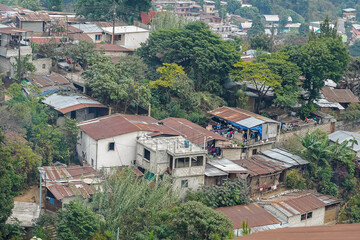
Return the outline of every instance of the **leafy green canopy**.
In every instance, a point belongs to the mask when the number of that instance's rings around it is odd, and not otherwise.
[[[219,94],[223,92],[223,85],[233,64],[240,60],[241,56],[234,43],[222,40],[216,35],[211,32],[205,23],[197,21],[186,25],[184,28],[174,28],[167,30],[160,30],[152,33],[147,41],[136,53],[144,59],[152,74],[151,79],[153,80],[157,78],[155,70],[164,63],[175,63],[182,66],[189,77],[193,80],[196,91],[207,91]]]
[[[90,20],[108,20],[113,19],[113,13],[114,7],[113,0],[78,0],[76,7],[76,14],[84,17]],[[132,22],[134,20],[139,18],[141,10],[146,12],[150,9],[151,5],[151,0],[115,0],[116,10],[116,14],[118,18],[128,22]]]

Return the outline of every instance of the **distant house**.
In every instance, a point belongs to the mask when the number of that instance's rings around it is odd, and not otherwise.
[[[352,8],[345,8],[347,9],[342,9],[342,13],[343,19],[344,19],[349,22],[355,22],[356,20],[356,13],[357,15],[356,9]]]
[[[335,144],[336,143],[342,144],[344,141],[348,141],[348,145],[347,145],[352,151],[356,153],[356,157],[359,158],[360,158],[360,134],[355,132],[341,131],[337,131],[328,135],[328,137],[331,143]],[[354,142],[351,141],[353,140],[357,141],[357,144]]]
[[[214,1],[206,0],[208,1],[204,1],[203,8],[203,10],[205,14],[209,14],[213,15],[215,12],[215,3]]]
[[[95,50],[99,52],[103,52],[105,57],[110,57],[114,58],[123,56],[130,55],[134,54],[135,51],[118,45],[112,44],[97,44]]]
[[[352,27],[353,27],[352,30],[352,37],[354,41],[360,38],[360,24],[353,24]]]
[[[64,90],[67,91],[75,88],[74,87],[73,84],[69,81],[63,76],[57,73],[53,73],[49,75],[32,75],[27,77],[27,80],[33,85],[39,87],[42,94],[44,96],[60,91]]]
[[[316,105],[320,106],[320,111],[321,111],[325,113],[330,113],[334,111],[338,114],[340,114],[340,111],[346,109],[350,103],[358,103],[360,102],[358,98],[353,93],[350,89],[333,89],[335,88],[324,86],[321,91],[321,95],[322,95],[320,99],[314,101]]]
[[[82,166],[76,165],[74,166],[46,166],[39,168],[41,173],[42,183],[46,189],[45,200],[45,209],[55,212],[58,210],[63,208],[64,204],[68,203],[76,199],[76,197],[80,195],[84,198],[90,199],[93,193],[95,193],[97,186],[101,181],[98,174],[96,172],[91,166],[87,165]]]
[[[102,104],[88,97],[83,95],[73,94],[67,96],[65,95],[60,95],[55,93],[45,98],[42,102],[48,105],[53,109],[57,111],[58,113],[57,125],[61,125],[65,121],[64,116],[69,118],[74,119],[79,122],[99,117],[108,114],[108,108]]]
[[[98,169],[134,165],[136,159],[137,147],[137,139],[142,136],[149,135],[153,137],[170,136],[177,136],[181,134],[168,127],[163,125],[162,123],[151,117],[147,116],[120,114],[114,114],[112,115],[106,116],[79,123],[80,130],[80,134],[77,146],[77,151],[78,155],[81,160],[90,164],[96,169]]]
[[[232,221],[235,236],[241,236],[243,231],[242,226],[243,222],[247,223],[250,228],[251,226],[251,233],[259,232],[268,230],[281,228],[286,227],[280,220],[268,212],[266,210],[256,203],[252,203],[247,205],[239,205],[235,206],[225,207],[216,208],[215,211],[221,212],[227,216]]]
[[[104,38],[104,33],[102,29],[95,24],[72,24],[71,26],[80,30],[89,37],[90,37],[93,42],[95,43],[99,43],[103,41],[105,41]],[[82,39],[74,39],[76,38],[77,34],[73,34],[73,39],[76,40],[84,40]],[[78,34],[78,35],[82,35],[83,34]]]
[[[46,32],[46,26],[51,20],[48,14],[39,12],[24,12],[16,14],[16,23],[17,27],[23,29],[32,31],[35,33],[42,33]]]
[[[206,185],[222,185],[224,180],[228,179],[228,178],[232,179],[236,179],[243,180],[245,181],[248,175],[248,170],[232,161],[223,158],[221,159],[213,159],[208,161],[207,164],[205,171],[205,181]]]
[[[115,33],[114,31],[115,36],[113,44],[114,44],[127,48],[135,50],[141,46],[141,43],[143,43],[149,38],[150,32],[149,30],[145,29],[135,26],[116,26],[115,29]],[[103,29],[105,33],[105,39],[104,41],[108,43],[112,43],[113,28],[111,27],[103,27]]]
[[[277,139],[279,132],[279,122],[273,120],[265,117],[239,108],[229,107],[223,107],[210,111],[209,114],[212,115],[213,125],[213,131],[223,135],[234,141],[239,143],[222,147],[222,156],[230,160],[236,160],[240,158],[247,158],[257,154],[259,152],[272,148]]]
[[[137,149],[136,164],[143,172],[147,171],[156,178],[158,178],[166,174],[170,175],[173,180],[173,185],[174,189],[179,189],[183,193],[189,189],[195,190],[204,185],[204,179],[206,156],[207,152],[206,150],[195,145],[181,136],[174,137],[161,137],[157,138],[145,137],[140,137],[137,141]]]

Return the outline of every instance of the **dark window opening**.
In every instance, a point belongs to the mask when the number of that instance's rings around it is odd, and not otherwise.
[[[108,146],[108,151],[114,151],[115,149],[115,143],[114,142],[110,142]]]
[[[46,64],[42,64],[42,68],[45,69],[46,68]]]
[[[307,220],[306,219],[306,214],[302,214],[301,217],[301,221]]]
[[[188,187],[188,180],[181,180],[181,187],[186,188]]]
[[[257,149],[253,149],[252,151],[252,155],[256,155],[257,153]]]
[[[71,119],[76,119],[76,111],[71,111]]]
[[[191,166],[203,166],[203,156],[199,156],[191,158]]]
[[[169,161],[170,161],[169,165],[171,170],[173,169],[173,156],[169,155]]]
[[[184,168],[189,167],[189,157],[185,157],[187,158],[177,158],[175,164],[175,168]]]
[[[89,107],[89,113],[95,113],[95,109],[97,108],[93,107]]]
[[[310,213],[307,213],[307,219],[312,218],[312,212],[308,212]]]
[[[150,161],[150,154],[151,154],[149,150],[145,149],[144,150],[144,158]]]
[[[94,161],[95,160],[91,159],[91,165],[94,166]]]

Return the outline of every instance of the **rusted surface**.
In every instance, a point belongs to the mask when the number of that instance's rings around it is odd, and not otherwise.
[[[89,185],[85,183],[78,181],[80,182],[74,182],[61,184],[55,183],[51,183],[47,188],[54,196],[57,200],[60,200],[66,197],[72,197],[70,196],[80,195],[84,197],[85,198],[89,198],[91,194],[95,193],[96,189],[93,185]]]
[[[282,164],[269,161],[266,160],[260,156],[253,156],[253,157],[246,159],[239,160],[233,161],[235,163],[247,169],[249,174],[252,176],[263,175],[269,174],[281,171],[287,168]]]
[[[41,88],[45,87],[61,85],[69,85],[71,84],[65,77],[61,75],[56,73],[51,73],[53,74],[45,76],[37,75],[28,77],[29,80],[32,84]]]
[[[81,165],[76,165],[74,166],[65,167],[61,166],[45,166],[43,167],[45,171],[46,175],[46,180],[44,181],[51,181],[68,180],[79,179],[84,178],[95,177],[98,175],[97,174],[94,168],[93,168],[89,165],[79,166]]]
[[[212,115],[235,123],[248,118],[253,117],[259,120],[261,120],[265,122],[277,122],[273,120],[257,114],[256,114],[242,109],[230,107],[222,107],[208,112]]]
[[[38,21],[43,21],[47,22],[51,20],[48,14],[47,13],[35,12],[26,12],[28,13],[16,14],[16,17],[21,21],[27,21],[31,22]]]
[[[87,34],[83,33],[76,33],[74,34],[69,34],[69,38],[74,41],[76,40],[81,41],[88,41],[92,42],[91,36],[90,38]]]
[[[252,203],[252,204],[227,207],[216,208],[215,210],[223,213],[230,218],[233,224],[233,229],[240,229],[242,226],[242,222],[244,221],[248,223],[249,227],[256,227],[276,224],[280,224],[281,221],[269,213],[264,209],[256,203]]]
[[[96,48],[94,48],[98,51],[113,52],[134,52],[134,51],[118,45],[112,44],[96,44]]]
[[[175,130],[185,137],[188,140],[195,144],[199,144],[204,143],[205,139],[207,141],[214,140],[227,141],[227,139],[196,124],[186,119],[182,118],[167,118],[162,120],[161,120],[165,125]]]
[[[31,30],[27,30],[11,27],[7,27],[3,28],[0,28],[0,33],[4,34],[15,35],[15,34],[17,35],[21,33],[32,32]]]
[[[354,224],[341,224],[329,226],[300,227],[289,228],[285,228],[267,231],[252,234],[236,238],[238,240],[302,240],[306,239],[317,240],[358,240],[360,235],[360,223]]]
[[[346,103],[358,103],[360,102],[358,98],[359,97],[356,97],[350,89],[335,89],[328,87],[323,87],[321,91],[321,92],[324,96],[329,102]]]
[[[100,104],[92,104],[86,103],[82,103],[80,104],[79,104],[72,106],[61,109],[56,109],[60,112],[64,114],[68,113],[72,111],[74,111],[85,108],[94,107],[103,108],[107,108],[106,106],[99,103]]]
[[[80,128],[93,139],[98,140],[112,137],[117,136],[128,133],[140,131],[144,131],[156,133],[160,133],[166,135],[178,136],[180,134],[174,130],[166,126],[159,124],[157,120],[151,117],[147,116],[136,115],[118,114],[107,116],[83,122],[79,124]]]

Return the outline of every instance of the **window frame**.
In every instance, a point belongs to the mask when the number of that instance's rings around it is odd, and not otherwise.
[[[151,157],[151,154],[150,150],[146,149],[145,147],[144,149],[143,158],[148,161],[150,161]],[[148,159],[147,157],[148,154]]]
[[[108,145],[108,151],[115,151],[115,142],[109,142]]]
[[[308,212],[306,217],[307,219],[312,218],[312,213],[314,212]]]
[[[305,221],[307,218],[306,219],[307,215],[306,213],[303,214],[301,214],[301,221]]]
[[[188,179],[185,179],[181,180],[181,187],[184,188],[188,188],[188,181],[189,183]]]

